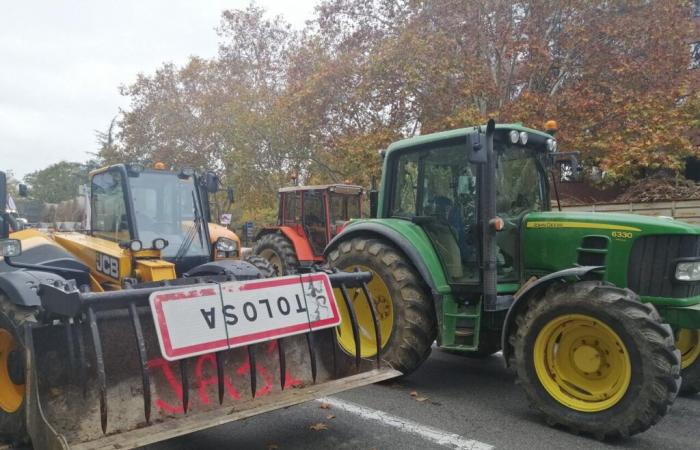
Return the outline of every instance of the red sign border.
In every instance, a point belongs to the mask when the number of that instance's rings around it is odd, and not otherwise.
[[[292,335],[311,329],[320,329],[339,325],[341,321],[335,297],[328,275],[324,273],[316,273],[246,282],[238,290],[254,290],[300,283],[300,276],[302,282],[315,281],[321,281],[330,296],[329,300],[333,316],[329,318],[265,331],[252,333],[245,335],[177,348],[173,348],[162,305],[167,302],[188,300],[199,297],[217,295],[218,286],[212,286],[204,288],[192,289],[188,292],[178,291],[165,291],[151,294],[150,302],[155,313],[155,324],[159,334],[164,358],[168,360],[183,359],[187,357],[229,349]]]

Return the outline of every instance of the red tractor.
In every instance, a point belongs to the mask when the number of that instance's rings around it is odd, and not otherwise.
[[[330,185],[296,186],[279,189],[279,202],[277,226],[262,229],[256,237],[253,253],[267,259],[277,270],[278,275],[295,274],[299,267],[306,266],[323,261],[323,251],[328,242],[343,229],[349,219],[363,217],[363,208],[364,189],[360,186],[340,184]]]

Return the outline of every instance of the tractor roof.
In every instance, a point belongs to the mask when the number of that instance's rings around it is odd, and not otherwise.
[[[363,189],[361,186],[344,184],[327,184],[325,185],[295,186],[280,188],[278,192],[282,193],[285,192],[291,192],[311,190],[328,190],[342,194],[348,194],[355,195],[363,193]]]
[[[466,137],[467,133],[474,131],[477,127],[469,127],[440,132],[424,135],[414,137],[398,141],[393,143],[389,146],[387,151],[391,151],[401,149],[408,148],[416,146],[429,144],[455,138]],[[552,138],[552,136],[542,131],[526,127],[519,123],[511,123],[509,124],[496,124],[496,130],[511,130],[524,131],[530,134],[540,135],[544,138]]]

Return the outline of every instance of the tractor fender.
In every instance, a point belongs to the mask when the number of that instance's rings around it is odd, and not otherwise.
[[[293,227],[287,226],[277,226],[279,227],[265,228],[259,232],[256,237],[256,241],[260,239],[264,235],[276,233],[280,233],[290,241],[294,249],[298,261],[302,262],[317,261],[319,258],[315,256],[313,251],[307,239],[299,234]]]
[[[514,299],[506,315],[503,326],[502,335],[502,351],[506,366],[508,367],[510,358],[512,354],[512,347],[508,340],[510,334],[514,327],[515,319],[521,311],[525,310],[531,299],[536,298],[536,294],[543,291],[552,284],[573,277],[580,278],[592,272],[601,268],[601,266],[582,266],[562,270],[548,274],[527,285],[520,291],[515,294]]]
[[[34,307],[41,306],[41,301],[37,292],[41,283],[51,284],[52,285],[58,282],[65,283],[66,279],[54,273],[34,270],[16,270],[16,271],[0,273],[0,292],[4,293],[10,302],[16,305],[26,307]]]
[[[193,277],[213,275],[227,275],[231,276],[236,280],[249,280],[259,278],[260,271],[252,264],[246,261],[238,260],[225,259],[223,260],[218,260],[202,264],[193,268],[184,275],[189,278]]]
[[[404,236],[398,232],[386,226],[369,222],[365,222],[346,228],[329,242],[324,251],[324,255],[327,259],[328,254],[336,248],[341,242],[355,237],[361,235],[374,235],[386,239],[398,248],[418,271],[421,276],[430,289],[437,309],[441,295],[437,289],[435,281],[429,269],[415,246]]]

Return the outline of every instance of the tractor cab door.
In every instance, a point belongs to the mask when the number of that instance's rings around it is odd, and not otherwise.
[[[322,255],[325,248],[329,240],[329,231],[327,199],[322,190],[307,190],[303,192],[303,204],[302,225],[314,254],[315,255]]]
[[[390,216],[395,217],[404,217],[410,219],[424,230],[431,240],[451,284],[479,286],[480,280],[479,253],[477,219],[477,168],[468,161],[463,144],[453,146],[404,152],[397,158]]]

